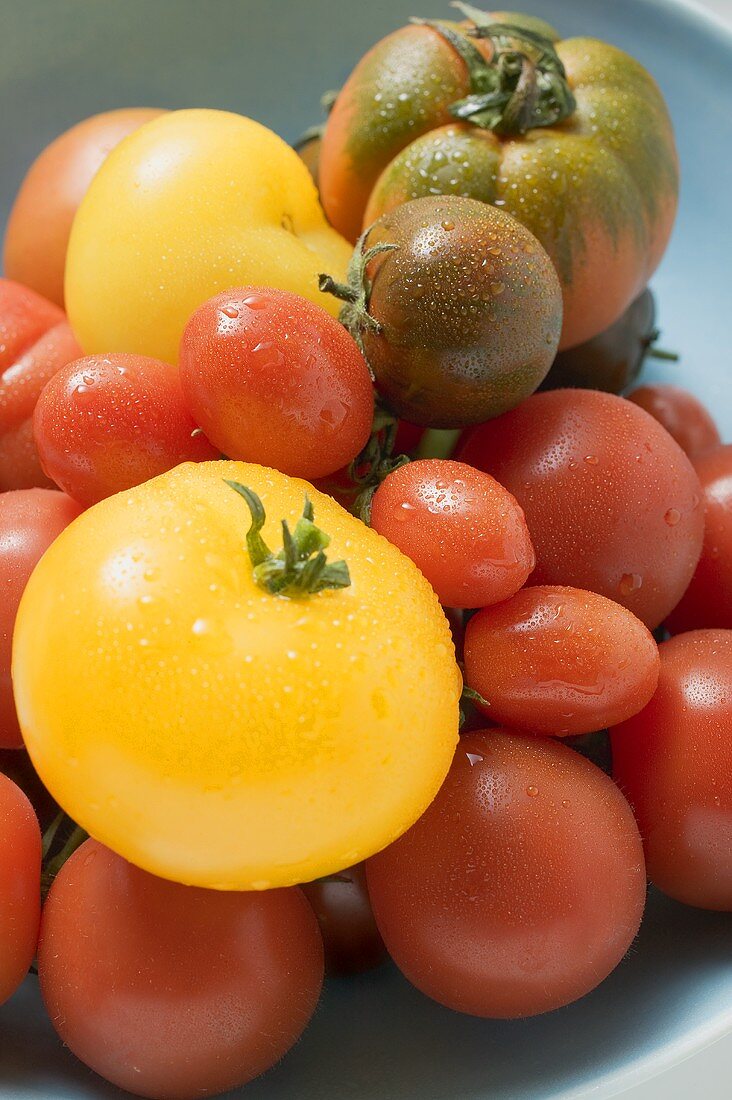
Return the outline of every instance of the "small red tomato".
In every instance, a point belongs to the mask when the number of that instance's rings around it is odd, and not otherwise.
[[[531,583],[570,586],[599,593],[627,607],[653,630],[678,602],[692,577],[701,549],[704,523],[700,482],[687,456],[659,423],[633,403],[609,393],[575,389],[535,394],[514,410],[471,431],[457,457],[494,475],[516,498],[524,510],[538,561]]]
[[[46,382],[63,366],[79,356],[81,352],[63,312],[55,305],[26,287],[7,279],[0,279],[0,491],[50,486],[50,482],[41,467],[33,436],[32,419],[35,405]]]
[[[480,607],[507,599],[524,584],[535,565],[534,552],[522,509],[512,495],[490,476],[463,463],[440,459],[424,459],[399,467],[387,476],[374,495],[371,508],[371,526],[395,545],[416,564],[435,590],[442,604],[457,608]]]
[[[670,384],[643,385],[628,395],[628,399],[642,408],[657,420],[673,437],[692,460],[720,444],[720,437],[716,424],[705,406],[691,393],[680,387]]]
[[[67,494],[86,505],[142,483],[187,461],[202,461],[218,458],[218,453],[197,427],[185,404],[177,369],[160,361],[134,354],[92,355],[78,359],[59,371],[45,387],[34,413],[34,435],[44,470]]]
[[[24,793],[8,778],[0,772],[0,1004],[4,1003],[20,984],[27,973],[36,951],[40,913],[41,836],[38,822],[32,807]]]
[[[44,907],[38,956],[41,989],[51,1020],[65,1044],[89,1067],[119,1087],[154,1100],[184,1100],[215,1094],[240,1086],[276,1063],[297,1040],[316,1008],[323,977],[323,946],[315,916],[299,888],[254,892],[228,892],[181,886],[141,871],[91,839],[76,850],[56,877]]]
[[[305,479],[323,478],[351,462],[364,447],[370,435],[374,409],[373,390],[367,365],[352,337],[323,308],[293,293],[269,288],[245,287],[220,294],[206,301],[192,316],[182,336],[179,361],[182,385],[190,408],[207,435],[228,457],[258,463]]]
[[[534,733],[559,736],[589,733],[630,717],[645,706],[656,688],[659,671],[658,648],[649,630],[629,610],[600,595],[572,588],[544,586],[527,588],[499,606],[483,609],[467,623],[465,643],[465,670],[467,684],[489,702],[484,712],[496,722]]]
[[[373,915],[367,889],[364,864],[358,864],[327,878],[306,884],[302,888],[314,910],[320,926],[325,950],[326,970],[331,974],[346,975],[369,970],[379,965],[386,958],[386,951]]]
[[[11,651],[13,630],[18,606],[30,574],[44,552],[61,532],[82,510],[80,505],[61,492],[43,489],[28,489],[0,493],[0,748],[20,748],[23,744],[16,713],[11,680]]]
[[[530,1016],[564,1006],[594,989],[617,966],[637,933],[644,907],[646,884],[642,845],[630,807],[612,781],[584,757],[558,742],[521,737],[498,728],[463,735],[445,783],[423,816],[406,834],[367,862],[368,887],[378,925],[393,960],[415,986],[440,1003],[459,1011],[495,1019]]]
[[[700,457],[694,463],[703,489],[705,509],[705,528],[702,552],[696,570],[684,595],[667,620],[667,627],[674,633],[700,628],[720,627],[732,629],[732,444],[712,450]]]
[[[681,902],[706,909],[732,911],[732,679],[732,630],[699,630],[678,636],[660,645],[661,669],[658,690],[644,710],[611,731],[613,775],[633,806],[644,842],[649,876],[658,888]]]

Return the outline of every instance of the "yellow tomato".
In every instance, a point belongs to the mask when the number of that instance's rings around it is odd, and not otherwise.
[[[132,862],[163,877],[204,887],[258,889],[307,881],[363,860],[402,834],[429,805],[448,770],[456,741],[461,681],[446,620],[431,588],[414,565],[391,544],[306,483],[260,466],[231,462],[184,465],[139,487],[105,500],[81,515],[50,548],[32,575],[19,610],[14,640],[13,677],[20,723],[34,764],[54,797],[90,834]],[[245,539],[251,522],[247,506],[224,478],[246,484],[261,496],[268,515],[263,533],[270,545],[282,546],[280,519],[296,520],[306,491],[315,505],[315,523],[332,537],[327,560],[346,559],[351,585],[295,599],[272,594],[256,583]]]
[[[324,270],[344,277],[352,248],[325,221],[311,176],[295,151],[263,125],[233,113],[211,110],[182,110],[159,117],[126,139],[110,154],[87,191],[74,220],[67,257],[65,293],[68,316],[85,352],[136,352],[176,363],[181,332],[193,311],[212,295],[235,286],[258,284],[293,291],[319,303],[336,316],[340,303],[318,289],[318,274]]]

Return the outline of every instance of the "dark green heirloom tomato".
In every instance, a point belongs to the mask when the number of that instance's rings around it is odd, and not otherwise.
[[[447,196],[416,199],[381,217],[359,240],[346,287],[321,276],[321,287],[338,295],[347,303],[340,317],[362,348],[382,395],[395,412],[412,423],[440,428],[458,428],[482,422],[515,407],[538,387],[555,357],[562,322],[562,297],[557,275],[544,249],[526,228],[505,212],[472,199]]]

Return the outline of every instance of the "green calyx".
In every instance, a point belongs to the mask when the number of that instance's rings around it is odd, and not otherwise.
[[[253,566],[255,582],[271,594],[291,598],[303,598],[330,589],[344,589],[352,584],[346,561],[328,562],[325,552],[331,538],[315,525],[313,505],[306,494],[303,513],[292,532],[286,520],[282,520],[283,548],[275,553],[268,547],[261,534],[266,518],[265,509],[259,496],[249,488],[233,480],[224,479],[227,485],[240,495],[248,505],[252,519],[246,538],[247,550]]]
[[[450,112],[454,117],[503,136],[522,134],[533,128],[555,125],[572,114],[576,105],[563,65],[550,38],[526,27],[495,21],[487,14],[468,4],[455,1],[454,5],[473,25],[464,31],[439,20],[412,19],[414,23],[428,26],[436,31],[454,48],[467,66],[472,93],[451,105]],[[487,60],[472,39],[488,39],[492,47],[492,56]]]
[[[369,226],[357,240],[349,266],[345,283],[339,283],[327,274],[320,274],[319,279],[320,292],[329,293],[345,303],[338,317],[364,354],[362,333],[366,330],[379,333],[381,326],[369,312],[371,285],[367,272],[368,265],[377,255],[397,249],[399,246],[395,243],[382,242],[369,248],[365,247],[366,240],[373,226]]]

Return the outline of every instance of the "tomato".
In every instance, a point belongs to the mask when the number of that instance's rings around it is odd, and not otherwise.
[[[18,605],[30,575],[41,556],[66,526],[81,513],[80,506],[63,493],[42,489],[29,489],[0,493],[0,625],[0,748],[20,748],[23,742],[17,720],[11,681],[11,644]]]
[[[40,913],[41,837],[37,819],[29,800],[16,784],[0,772],[0,1005],[8,999],[26,976],[36,950]]]
[[[455,608],[480,607],[507,599],[522,587],[534,567],[535,557],[522,510],[513,497],[491,477],[462,463],[448,460],[430,459],[415,461],[398,468],[388,475],[376,491],[371,504],[371,526],[412,559],[433,586],[442,604]]]
[[[678,636],[660,645],[661,669],[658,691],[643,711],[611,730],[613,775],[633,806],[644,841],[649,877],[662,891],[687,904],[715,910],[732,911],[732,742],[732,630],[699,630]]]
[[[301,892],[293,888],[257,894],[209,891],[166,882],[134,867],[91,839],[74,852],[56,877],[44,907],[38,961],[41,989],[50,1017],[64,1043],[89,1067],[122,1089],[157,1100],[180,1100],[216,1094],[242,1085],[276,1063],[298,1039],[316,1008],[323,977],[323,948],[316,920]]]
[[[317,126],[310,129],[295,143],[293,147],[307,168],[313,181],[317,187],[321,144],[322,144],[322,127]]]
[[[629,806],[613,782],[579,754],[557,742],[521,737],[496,728],[467,734],[461,739],[448,778],[428,810],[410,831],[367,863],[368,886],[377,922],[391,956],[407,978],[423,992],[449,1008],[479,1016],[501,1018],[532,1016],[568,1004],[595,988],[619,963],[636,934],[645,904],[646,881],[641,841]]]
[[[340,318],[358,340],[387,404],[401,417],[418,424],[452,429],[480,422],[514,407],[537,388],[554,360],[561,324],[561,293],[554,269],[542,247],[518,222],[501,211],[473,200],[450,197],[416,199],[378,220],[357,248],[357,263],[348,286],[333,286],[332,280],[320,280],[347,301]]]
[[[111,150],[126,136],[163,112],[153,108],[124,108],[95,115],[80,122],[59,136],[41,152],[29,169],[18,192],[7,225],[4,248],[4,267],[8,276],[33,289],[61,307],[64,303],[63,283],[68,241],[75,213],[95,174]]]
[[[178,372],[174,366],[142,356],[115,354],[83,357],[60,369],[47,384],[38,401],[34,416],[35,440],[44,470],[70,496],[87,506],[110,495],[148,480],[185,461],[202,461],[218,457],[219,453],[199,430],[185,403]]]
[[[96,838],[146,870],[194,885],[253,890],[311,880],[359,862],[408,828],[433,798],[448,769],[457,736],[460,677],[447,624],[431,587],[406,557],[319,491],[270,469],[233,462],[187,464],[91,508],[56,542],[34,572],[22,601],[15,632],[13,670],[16,703],[27,746],[42,780],[71,817]],[[292,558],[260,556],[261,540],[246,504],[227,481],[247,485],[262,498],[267,515],[263,535],[270,546],[281,546],[283,517],[291,524],[301,514],[306,491],[313,503],[317,527],[305,517],[288,530]]]
[[[697,568],[685,593],[667,620],[667,627],[674,633],[699,628],[713,627],[732,628],[732,445],[727,445],[704,454],[694,462],[700,479],[704,496],[705,516],[704,542]]]
[[[692,577],[701,549],[704,522],[699,481],[690,462],[669,434],[656,421],[632,403],[614,395],[587,390],[560,390],[534,395],[519,408],[471,433],[457,452],[460,459],[490,473],[514,495],[524,510],[538,561],[531,583],[570,586],[600,593],[632,610],[649,628],[655,628],[677,603]]]
[[[715,423],[706,407],[691,393],[680,387],[668,384],[641,386],[628,395],[628,399],[642,408],[664,426],[692,460],[720,445],[720,436]]]
[[[378,966],[386,958],[386,950],[375,922],[367,890],[364,864],[359,864],[328,878],[304,885],[303,890],[314,910],[323,936],[327,972],[336,975],[345,975],[362,972]]]
[[[61,310],[29,289],[7,279],[0,278],[0,491],[49,486],[49,481],[41,467],[32,433],[32,415],[39,395],[45,384],[60,368],[80,354],[80,349]]]
[[[646,286],[668,243],[677,207],[678,165],[671,121],[661,93],[651,75],[629,55],[604,42],[584,37],[563,40],[543,21],[511,13],[482,16],[474,8],[466,25],[436,21],[407,26],[384,38],[357,65],[338,96],[324,129],[318,181],[326,214],[337,229],[354,240],[362,228],[408,200],[433,194],[459,195],[497,205],[520,220],[543,245],[559,272],[564,300],[563,349],[585,342],[611,326]]]
[[[467,684],[489,702],[484,712],[496,722],[535,733],[560,736],[589,733],[633,715],[648,703],[658,683],[659,663],[657,646],[649,630],[627,609],[602,596],[572,588],[546,586],[526,588],[497,607],[485,608],[468,621],[465,642],[465,671]]]
[[[308,480],[327,476],[354,460],[370,437],[374,408],[373,389],[367,365],[355,342],[337,321],[317,305],[294,293],[250,286],[226,292],[207,301],[193,315],[183,333],[180,352],[181,383],[189,408],[210,439],[229,457],[259,463]]]
[[[325,221],[311,177],[296,152],[268,129],[249,119],[224,111],[184,110],[167,113],[136,131],[109,155],[82,201],[70,237],[66,275],[66,302],[71,323],[85,352],[134,352],[176,363],[181,335],[191,313],[211,296],[233,286],[254,285],[273,286],[301,294],[336,314],[337,304],[317,288],[321,270],[344,276],[351,249]]]
[[[614,323],[598,335],[579,345],[560,351],[542,384],[541,389],[572,388],[590,388],[620,394],[639,376],[650,349],[658,334],[655,324],[655,302],[651,291],[646,288]]]

